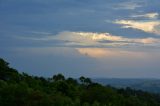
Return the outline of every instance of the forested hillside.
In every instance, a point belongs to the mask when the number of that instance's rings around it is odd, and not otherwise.
[[[100,84],[92,82],[90,78],[86,78],[82,76],[80,77],[78,81],[72,78],[66,78],[61,74],[53,75],[53,77],[51,78],[46,78],[34,76],[29,75],[25,73],[20,73],[16,70],[8,66],[9,64],[5,61],[2,59],[0,59],[0,106],[160,106],[160,95],[156,94],[152,94],[147,92],[139,91],[141,90],[134,90],[130,88],[120,89],[115,88],[108,86],[104,86]]]

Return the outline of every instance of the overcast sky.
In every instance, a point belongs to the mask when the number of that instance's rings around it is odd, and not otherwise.
[[[0,0],[0,57],[5,59],[9,62],[11,67],[17,68],[20,72],[25,72],[30,74],[48,77],[54,74],[61,73],[67,76],[78,77],[82,75],[90,77],[125,78],[160,78],[160,4],[159,0]]]

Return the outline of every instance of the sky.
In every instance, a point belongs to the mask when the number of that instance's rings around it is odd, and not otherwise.
[[[74,77],[76,78],[81,76],[111,78],[160,78],[160,5],[159,0],[0,0],[0,57],[9,62],[11,67],[13,67],[21,72],[25,72],[29,74],[47,77],[50,77],[55,74],[60,73],[64,74],[66,76]]]

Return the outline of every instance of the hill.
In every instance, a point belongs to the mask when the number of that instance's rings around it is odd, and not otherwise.
[[[9,67],[7,62],[2,59],[0,59],[0,106],[160,106],[160,95],[146,92],[139,90],[134,90],[128,87],[124,89],[119,89],[109,86],[104,86],[100,84],[91,81],[91,80],[92,79],[81,76],[78,81],[72,78],[66,78],[61,74],[53,75],[53,77],[51,78],[47,78],[47,79],[42,77],[32,76],[25,73],[20,73],[15,69]]]

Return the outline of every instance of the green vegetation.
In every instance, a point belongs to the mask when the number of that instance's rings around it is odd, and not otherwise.
[[[66,78],[61,74],[55,75],[51,78],[46,79],[46,78],[34,76],[31,76],[25,73],[20,74],[17,70],[14,69],[9,67],[7,62],[6,62],[2,59],[0,59],[0,106],[160,106],[160,95],[131,89],[131,88],[122,89],[118,89],[108,86],[103,86],[97,83],[92,82],[91,79],[83,77],[83,76],[79,78],[79,81],[76,80],[72,78]]]

